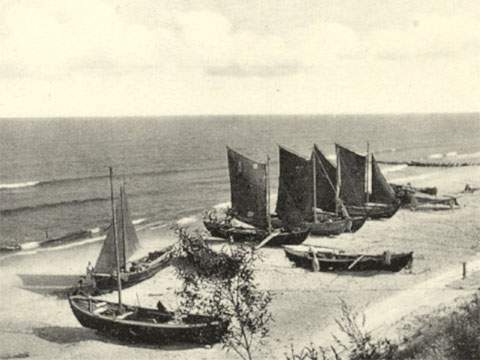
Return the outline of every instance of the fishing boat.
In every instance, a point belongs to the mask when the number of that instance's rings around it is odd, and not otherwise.
[[[390,184],[394,190],[397,198],[401,201],[401,205],[412,210],[446,210],[453,209],[459,206],[456,196],[446,195],[437,195],[437,187],[432,187],[420,188],[409,185],[402,185]]]
[[[419,187],[413,186],[408,183],[406,185],[391,183],[389,183],[389,184],[395,192],[396,194],[400,192],[410,191],[416,193],[422,193],[435,196],[439,193],[437,187]]]
[[[293,262],[296,266],[308,269],[328,272],[345,271],[386,271],[397,272],[406,267],[411,267],[413,260],[413,252],[403,253],[391,253],[387,251],[380,255],[356,254],[348,254],[341,250],[337,249],[298,245],[299,246],[284,246],[285,253],[288,259]]]
[[[213,343],[219,341],[228,326],[227,322],[212,317],[199,315],[190,315],[178,317],[171,312],[167,311],[161,303],[157,304],[158,309],[153,309],[122,304],[122,288],[123,282],[120,276],[115,277],[118,303],[93,298],[89,295],[69,295],[69,302],[72,312],[82,326],[90,328],[128,342],[145,342],[160,345],[185,342],[190,343]],[[121,274],[122,265],[118,237],[116,216],[114,203],[112,177],[112,170],[110,169],[112,213],[112,231],[113,249],[116,271]],[[126,205],[124,199],[120,204]],[[125,220],[120,226],[126,225]]]
[[[347,211],[336,206],[336,191],[334,183],[336,183],[336,171],[334,167],[323,155],[315,145],[309,160],[284,147],[279,146],[279,160],[280,165],[278,194],[276,212],[281,218],[284,213],[294,211],[302,216],[304,222],[311,230],[313,235],[328,236],[336,235],[346,232],[353,232],[359,229],[365,221],[366,216],[351,218]]]
[[[337,193],[340,199],[346,207],[350,216],[366,216],[371,219],[388,218],[392,217],[398,210],[401,202],[396,199],[395,193],[382,173],[374,156],[370,153],[368,143],[367,146],[367,154],[363,156],[341,146],[336,143],[337,169]]]
[[[173,313],[168,311],[121,304],[79,295],[71,295],[69,299],[69,304],[74,315],[82,326],[96,330],[124,341],[162,345],[177,343],[213,344],[219,341],[228,327],[228,323],[205,316],[197,315],[190,315],[180,318],[175,317]]]
[[[284,217],[280,217],[281,223],[277,229],[272,227],[272,215],[269,210],[270,202],[269,159],[264,164],[254,161],[227,147],[231,194],[231,217],[242,222],[245,226],[233,224],[229,216],[221,221],[209,219],[204,220],[205,227],[214,236],[239,242],[248,241],[258,242],[262,245],[277,246],[288,244],[299,244],[304,241],[311,230],[295,219],[295,214],[287,213]]]
[[[96,292],[103,293],[113,291],[116,287],[117,280],[118,276],[116,274],[120,273],[120,277],[123,288],[127,288],[132,286],[152,277],[161,270],[168,266],[170,258],[170,254],[171,246],[160,250],[151,252],[145,256],[135,260],[129,260],[139,247],[139,241],[133,224],[130,217],[125,187],[121,185],[120,190],[120,201],[115,212],[118,216],[116,225],[112,222],[111,226],[107,229],[107,234],[93,270],[87,277],[92,277]],[[120,271],[116,270],[116,257],[115,238],[119,239],[118,246],[118,251],[120,266]]]

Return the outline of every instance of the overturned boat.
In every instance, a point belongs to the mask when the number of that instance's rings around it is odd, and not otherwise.
[[[281,220],[278,228],[274,229],[272,225],[272,216],[270,212],[269,160],[265,163],[260,163],[250,159],[227,147],[231,194],[231,217],[227,217],[221,220],[204,219],[204,224],[208,231],[214,236],[239,242],[247,241],[260,242],[264,245],[277,246],[288,244],[299,244],[305,240],[311,230],[295,218],[295,214],[286,214]],[[244,223],[244,226],[233,224],[232,217]]]
[[[297,246],[284,246],[284,250],[287,258],[297,266],[312,270],[329,272],[344,271],[386,271],[397,272],[405,268],[411,267],[413,260],[413,252],[403,253],[391,253],[387,251],[380,255],[356,254],[348,254],[338,249],[299,245]]]
[[[401,206],[415,211],[418,210],[447,210],[459,207],[458,201],[456,197],[451,195],[437,195],[437,187],[427,187],[421,188],[412,186],[409,184],[404,185],[390,184],[394,190],[397,198],[401,201]]]

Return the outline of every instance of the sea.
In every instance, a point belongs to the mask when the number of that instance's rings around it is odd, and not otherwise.
[[[228,116],[180,116],[158,117],[0,119],[0,245],[20,244],[24,250],[34,248],[48,239],[65,239],[65,242],[82,244],[110,223],[110,193],[108,168],[113,167],[116,194],[121,183],[125,183],[132,218],[138,226],[164,227],[168,231],[168,225],[177,222],[184,225],[200,219],[204,210],[228,202],[230,198],[226,151],[228,146],[259,162],[270,161],[271,192],[276,193],[278,172],[278,145],[283,145],[309,157],[314,142],[330,159],[334,160],[334,144],[338,143],[357,152],[365,152],[367,144],[378,160],[393,161],[434,161],[461,162],[480,157],[480,113],[463,114],[342,115]],[[400,182],[422,175],[421,170],[401,165],[381,165],[387,178]],[[61,241],[52,245],[63,245]]]

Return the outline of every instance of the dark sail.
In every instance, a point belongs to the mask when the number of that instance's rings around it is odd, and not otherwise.
[[[365,193],[365,171],[366,161],[365,157],[357,154],[339,145],[336,145],[337,161],[337,166],[340,166],[340,197],[345,205],[351,205],[362,206],[365,202],[366,198]]]
[[[313,183],[312,166],[311,161],[304,158],[282,147],[279,147],[279,183],[277,203],[276,208],[276,212],[281,219],[286,219],[292,213],[296,213],[306,219],[312,217],[313,199]]]
[[[125,191],[121,188],[121,201],[117,204],[116,213],[117,236],[117,240],[119,252],[120,267],[125,268],[125,259],[128,260],[139,247],[139,243],[134,226],[130,218]],[[100,273],[106,273],[111,274],[116,268],[116,261],[114,237],[114,228],[112,223],[109,228],[100,253],[95,266],[95,272]],[[125,232],[125,241],[123,235]],[[124,242],[125,244],[125,253],[124,250]]]
[[[335,212],[336,206],[335,199],[336,173],[336,169],[317,147],[315,144],[312,156],[313,160],[316,161],[315,167],[316,171],[316,191],[317,207],[325,211]]]
[[[266,165],[249,159],[227,147],[231,192],[231,199],[232,209],[236,217],[240,220],[255,226],[263,228],[267,228],[267,192]]]
[[[387,203],[391,203],[395,202],[395,193],[391,186],[388,183],[386,179],[381,172],[377,162],[372,154],[372,193],[369,199],[373,202]]]

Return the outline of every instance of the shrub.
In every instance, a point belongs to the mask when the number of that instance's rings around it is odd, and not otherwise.
[[[176,228],[180,240],[173,264],[177,271],[178,276],[183,280],[183,287],[178,293],[180,300],[179,313],[199,313],[209,315],[229,322],[229,327],[222,339],[225,350],[233,350],[243,359],[253,359],[253,351],[256,345],[260,344],[267,335],[272,318],[268,307],[272,299],[270,292],[259,290],[254,280],[254,265],[258,257],[253,248],[241,246],[235,247],[231,246],[225,247],[219,252],[212,250],[203,240],[199,234],[190,234],[181,228]]]

